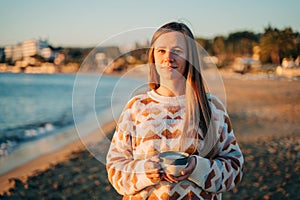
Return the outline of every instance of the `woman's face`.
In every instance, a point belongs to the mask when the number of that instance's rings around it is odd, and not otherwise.
[[[170,79],[174,80],[176,79],[183,78],[183,74],[185,70],[186,65],[187,49],[186,41],[184,36],[182,33],[175,31],[172,32],[164,33],[155,41],[154,45],[154,58],[156,69],[161,79]]]

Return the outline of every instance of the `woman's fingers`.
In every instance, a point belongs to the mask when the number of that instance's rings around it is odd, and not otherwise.
[[[159,158],[157,162],[157,158],[154,157],[150,159],[145,162],[144,166],[146,175],[152,182],[156,182],[160,181],[161,177],[160,171],[161,169],[159,162]]]
[[[160,162],[160,160],[159,156],[154,156],[149,159],[152,161],[158,163]]]
[[[159,158],[155,157],[152,157],[152,158],[146,161],[144,167],[146,171],[158,170],[158,172],[161,168],[159,162],[160,161]]]
[[[157,157],[153,157],[147,161],[145,163],[145,168],[146,176],[153,182],[158,182],[162,178],[166,180],[171,183],[176,183],[183,180],[187,179],[192,173],[196,165],[196,158],[192,156],[193,157],[190,157],[188,164],[185,168],[180,171],[181,176],[174,176],[170,174],[165,173],[161,174],[160,171],[161,171],[161,167],[159,163],[159,158]]]
[[[169,174],[165,174],[165,172],[162,176],[162,178],[166,180],[171,183],[177,183],[178,182],[176,178],[173,176]]]
[[[187,166],[188,167],[186,167],[182,170],[180,172],[181,175],[180,176],[176,176],[176,177],[169,174],[164,174],[163,178],[168,181],[172,183],[176,183],[183,180],[187,179],[192,173],[196,165],[196,159],[195,157],[191,157],[189,160],[189,162]]]
[[[181,170],[180,174],[183,176],[186,175],[190,176],[188,175],[192,174],[193,171],[196,166],[196,158],[192,156],[193,157],[190,157],[187,167],[182,170]]]

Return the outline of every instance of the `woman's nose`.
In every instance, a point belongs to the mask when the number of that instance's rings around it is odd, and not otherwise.
[[[167,62],[173,62],[174,61],[174,57],[171,51],[166,51],[165,55],[164,56],[164,61]]]

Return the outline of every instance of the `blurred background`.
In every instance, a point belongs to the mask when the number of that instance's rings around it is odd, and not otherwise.
[[[31,0],[26,2],[6,1],[1,1],[1,15],[0,24],[1,28],[0,49],[0,71],[37,73],[76,72],[84,57],[97,45],[113,36],[123,32],[139,28],[158,27],[169,21],[182,21],[188,24],[194,32],[198,42],[204,47],[213,58],[218,67],[232,66],[234,70],[243,73],[252,68],[256,70],[264,70],[271,73],[280,65],[285,68],[291,68],[299,65],[299,21],[297,17],[297,10],[300,4],[295,0],[290,0],[286,2],[274,3],[267,1],[240,2],[236,0],[228,2],[189,1],[189,3],[168,1],[164,2],[148,1],[141,3],[137,1],[129,2],[90,1],[86,2],[80,1],[71,2],[65,1],[42,2]],[[127,46],[115,46],[120,44],[106,43],[107,49],[100,49],[97,58],[99,63],[109,63],[114,56],[124,50]],[[109,71],[123,70],[135,62],[145,62],[144,52],[138,51],[133,55],[134,59],[129,58],[113,66]],[[142,47],[147,45],[147,41],[136,41],[132,40],[132,46]],[[277,73],[285,73],[280,68]]]
[[[111,108],[111,98],[116,84],[125,86],[118,89],[119,95],[125,95],[138,85],[144,85],[148,72],[142,68],[134,71],[135,67],[147,64],[147,50],[153,30],[170,21],[183,21],[193,30],[197,42],[211,55],[206,61],[207,66],[213,65],[221,75],[226,93],[226,104],[239,142],[245,157],[245,174],[242,182],[233,190],[224,194],[224,199],[299,199],[300,145],[299,113],[300,91],[299,81],[300,75],[300,23],[298,14],[300,6],[300,2],[296,0],[276,2],[269,0],[237,1],[170,1],[98,1],[94,0],[84,1],[79,0],[73,1],[61,0],[44,1],[32,0],[23,1],[11,0],[1,0],[0,5],[0,160],[0,179],[9,183],[1,186],[1,198],[29,199],[33,197],[66,199],[71,198],[120,199],[108,182],[104,166],[86,151],[82,150],[71,154],[62,162],[22,178],[17,175],[11,174],[9,182],[4,175],[36,158],[61,148],[78,138],[74,121],[74,105],[78,122],[85,123],[95,116],[103,123],[116,119],[105,115]],[[87,134],[99,125],[99,122],[91,126],[85,124],[81,130]],[[74,102],[73,90],[76,84],[80,89]],[[138,29],[147,30],[136,35],[128,34]],[[121,108],[118,101],[113,107]],[[77,83],[79,73],[81,82]],[[119,84],[121,75],[123,83]]]

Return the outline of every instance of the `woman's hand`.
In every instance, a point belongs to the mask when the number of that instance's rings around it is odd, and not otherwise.
[[[155,156],[149,159],[149,160],[145,162],[144,169],[145,167],[146,176],[154,183],[159,182],[161,179],[161,173],[160,175],[161,168],[160,163],[159,165],[160,160],[158,156]]]
[[[180,172],[181,175],[179,176],[174,176],[170,174],[163,174],[162,177],[166,180],[171,183],[178,183],[178,182],[186,179],[191,175],[194,170],[194,169],[196,166],[196,158],[193,156],[192,155],[189,159],[187,167],[186,167],[182,170]]]

